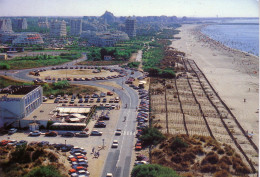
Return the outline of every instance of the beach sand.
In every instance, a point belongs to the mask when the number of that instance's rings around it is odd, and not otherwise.
[[[259,105],[259,58],[239,51],[230,49],[211,39],[200,33],[201,25],[188,24],[178,28],[181,32],[174,37],[180,37],[182,39],[174,40],[171,46],[181,51],[186,53],[186,58],[193,59],[204,73],[212,85],[226,104],[231,110],[238,120],[243,128],[250,133],[253,132],[253,140],[258,147],[259,139],[259,121],[258,123],[259,115],[258,111]]]

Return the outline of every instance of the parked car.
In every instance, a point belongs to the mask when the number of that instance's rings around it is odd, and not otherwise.
[[[53,136],[54,137],[58,135],[58,133],[54,131],[50,131],[52,132],[47,132],[46,131],[45,136]]]
[[[3,140],[0,142],[0,146],[4,146],[8,144],[10,141],[11,140]]]
[[[65,133],[61,135],[64,137],[74,137],[74,133],[72,132],[65,132]]]
[[[11,128],[10,130],[9,128],[8,134],[13,134],[17,132],[17,129],[15,128]]]
[[[92,136],[100,136],[104,133],[103,132],[99,132],[98,130],[93,130],[91,133]]]
[[[89,135],[89,133],[85,131],[80,132],[76,133],[75,132],[75,136],[80,137],[88,137]]]
[[[43,147],[41,146],[49,145],[49,142],[47,141],[42,141],[37,144],[37,145]]]
[[[14,146],[18,143],[17,140],[12,140],[6,145],[9,146]]]
[[[106,126],[107,125],[103,122],[98,122],[93,126],[96,128],[105,128]]]
[[[41,132],[39,131],[34,131],[32,132],[31,133],[30,131],[29,136],[40,136],[41,134]]]

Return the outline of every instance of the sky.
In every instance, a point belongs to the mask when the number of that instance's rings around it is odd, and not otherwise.
[[[194,17],[259,17],[259,0],[0,0],[0,16],[101,16],[106,11],[110,11],[116,16],[159,16],[161,15],[183,17],[181,16]]]

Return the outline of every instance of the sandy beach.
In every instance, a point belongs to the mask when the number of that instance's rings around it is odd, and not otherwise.
[[[244,129],[250,133],[253,132],[253,140],[258,146],[259,140],[259,124],[258,120],[259,116],[258,110],[259,106],[259,58],[255,56],[246,54],[246,53],[228,48],[200,33],[201,25],[187,24],[178,29],[182,32],[174,37],[179,37],[182,39],[174,40],[172,46],[180,51],[185,52],[188,59],[193,59],[204,73],[222,99],[228,106],[236,117]]]

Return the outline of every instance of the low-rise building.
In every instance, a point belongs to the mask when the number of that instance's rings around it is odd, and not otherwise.
[[[42,102],[43,91],[41,86],[8,86],[0,91],[0,127],[7,126],[29,115],[30,114],[43,103]]]
[[[12,41],[12,44],[15,45],[30,45],[39,44],[43,44],[44,42],[40,34],[39,33],[27,32],[25,33],[20,33],[20,34],[17,38]]]
[[[7,54],[5,53],[0,53],[0,60],[6,60],[7,58]]]
[[[129,40],[129,38],[126,33],[119,31],[107,32],[101,32],[85,31],[87,32],[83,32],[81,35],[82,38],[87,38],[88,40],[89,45],[92,45],[100,47],[105,47],[114,46],[118,41],[122,41]]]

